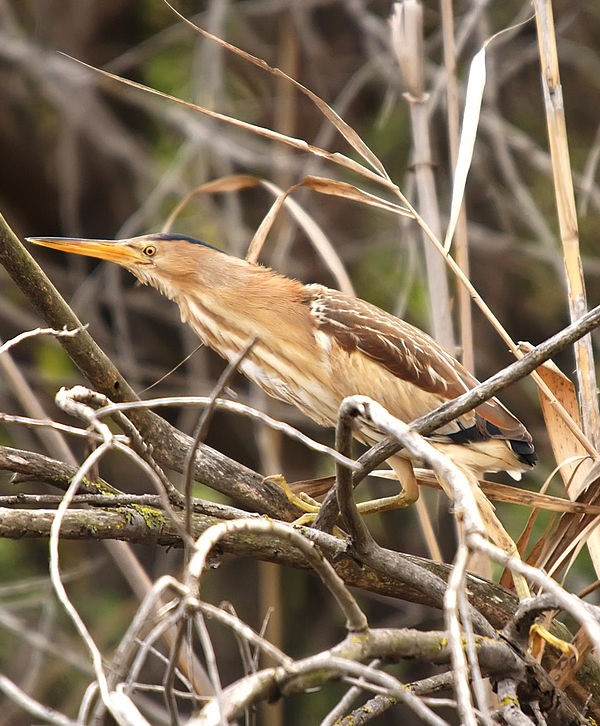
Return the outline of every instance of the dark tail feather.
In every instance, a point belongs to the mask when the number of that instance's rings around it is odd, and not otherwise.
[[[538,462],[538,458],[532,443],[526,441],[516,440],[510,440],[509,443],[512,449],[515,453],[520,461],[532,467]]]

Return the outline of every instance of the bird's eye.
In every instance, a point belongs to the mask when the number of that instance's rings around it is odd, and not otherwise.
[[[152,245],[148,245],[143,249],[143,253],[148,257],[153,257],[156,253],[156,247]]]

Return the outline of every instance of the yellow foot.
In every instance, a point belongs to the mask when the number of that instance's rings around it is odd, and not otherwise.
[[[534,623],[531,627],[529,633],[529,650],[536,660],[541,661],[546,643],[564,654],[569,654],[577,660],[579,659],[579,651],[571,644],[561,639],[549,632],[547,628],[540,624]]]
[[[308,525],[313,523],[317,517],[321,507],[320,503],[302,491],[298,495],[293,491],[283,475],[272,475],[265,478],[263,481],[268,481],[276,484],[281,487],[286,497],[292,504],[306,513],[291,523],[295,525]],[[333,534],[337,537],[345,537],[346,535],[336,526],[333,530]]]
[[[288,501],[306,513],[293,523],[295,524],[306,524],[314,521],[320,509],[320,504],[315,500],[303,492],[296,494],[292,489],[283,475],[274,475],[266,477],[263,481],[272,482],[279,486],[283,491]]]

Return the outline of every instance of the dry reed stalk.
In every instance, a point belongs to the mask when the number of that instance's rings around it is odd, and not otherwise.
[[[272,643],[281,648],[285,638],[285,601],[282,578],[282,568],[272,562],[258,562],[259,596],[259,612],[264,621],[262,629]],[[276,77],[275,82],[277,102],[275,106],[274,130],[292,137],[297,132],[298,96],[297,89],[284,78]],[[278,21],[278,67],[291,77],[299,77],[299,45],[295,26],[292,17],[285,14]],[[282,460],[283,434],[260,424],[256,431],[256,443],[261,461],[262,470],[271,473],[278,473],[284,471]],[[277,170],[274,182],[280,188],[288,189],[294,182],[293,167],[291,163],[292,152],[284,147],[276,146],[273,151],[282,163],[273,165]],[[277,220],[276,237],[276,248],[282,251],[281,257],[286,257],[291,245],[295,228],[289,217],[283,216]],[[283,700],[279,699],[274,704],[261,704],[260,717],[265,726],[280,726],[284,723]],[[258,390],[254,396],[260,401],[260,409],[269,411],[268,398],[264,392]],[[273,665],[273,661],[262,656],[260,663],[264,668]]]
[[[454,20],[451,0],[441,0],[440,6],[441,12],[444,64],[446,71],[446,96],[449,146],[451,168],[455,170],[458,157],[459,135],[459,114],[458,91],[456,72],[456,46],[454,36]],[[458,285],[457,295],[460,326],[461,360],[463,364],[469,371],[474,372],[475,366],[473,344],[472,315],[471,299],[469,293],[462,285]],[[465,208],[463,201],[456,228],[455,239],[456,259],[465,276],[469,278],[469,255],[467,231],[467,220]]]
[[[541,75],[558,218],[568,290],[570,321],[578,320],[587,310],[586,294],[581,261],[577,217],[569,151],[553,15],[551,0],[534,0],[541,69]],[[584,432],[597,450],[600,442],[600,416],[591,337],[589,334],[574,344],[579,394],[579,403]],[[573,678],[583,657],[569,661],[563,656],[553,674],[563,686]],[[600,532],[596,529],[589,534],[587,544],[596,572],[600,575]],[[581,657],[588,653],[592,646],[586,633],[582,629],[576,636]],[[579,476],[568,489],[569,496],[574,499],[581,493]]]
[[[424,88],[423,13],[422,4],[417,0],[405,0],[395,3],[390,20],[392,50],[396,58],[407,90],[404,95],[410,110],[413,145],[413,163],[420,214],[435,237],[441,240],[441,223],[433,165],[429,129],[429,97]],[[422,229],[422,235],[429,293],[429,310],[433,337],[449,351],[455,352],[455,340],[450,303],[450,294],[445,261],[431,243],[428,234]],[[426,501],[420,497],[416,504],[421,529],[432,559],[443,561]]]
[[[570,319],[574,321],[587,311],[586,294],[581,262],[575,200],[569,153],[568,142],[551,1],[547,0],[534,0],[535,7],[542,81],[558,217],[569,296]],[[590,335],[575,344],[579,394],[584,432],[598,450],[600,441],[600,415],[597,398],[597,388]]]
[[[397,60],[407,89],[404,95],[409,104],[413,137],[413,166],[416,180],[420,214],[437,239],[441,239],[441,221],[434,175],[429,130],[429,119],[428,96],[424,88],[424,58],[423,47],[422,6],[418,0],[405,0],[395,4],[390,21],[392,48]],[[450,297],[445,263],[431,243],[427,235],[423,233],[424,249],[430,298],[430,309],[433,337],[451,352],[456,348],[450,307]]]
[[[569,307],[571,320],[577,320],[588,309],[580,256],[578,228],[561,83],[560,78],[552,6],[550,0],[535,0],[535,6],[543,90],[558,217],[569,296]],[[579,401],[583,430],[597,450],[600,438],[600,417],[597,398],[597,384],[595,374],[591,338],[589,335],[575,343],[576,368],[579,390]],[[600,574],[600,533],[593,533],[590,537],[588,544],[596,571]],[[580,492],[579,477],[574,485],[568,488],[569,496],[574,500]]]

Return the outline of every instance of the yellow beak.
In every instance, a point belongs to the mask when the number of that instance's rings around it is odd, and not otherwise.
[[[72,238],[50,237],[28,237],[27,241],[34,244],[65,252],[87,256],[116,263],[124,266],[141,261],[142,257],[139,250],[129,245],[129,240],[120,240],[116,241],[106,240],[92,240]]]

